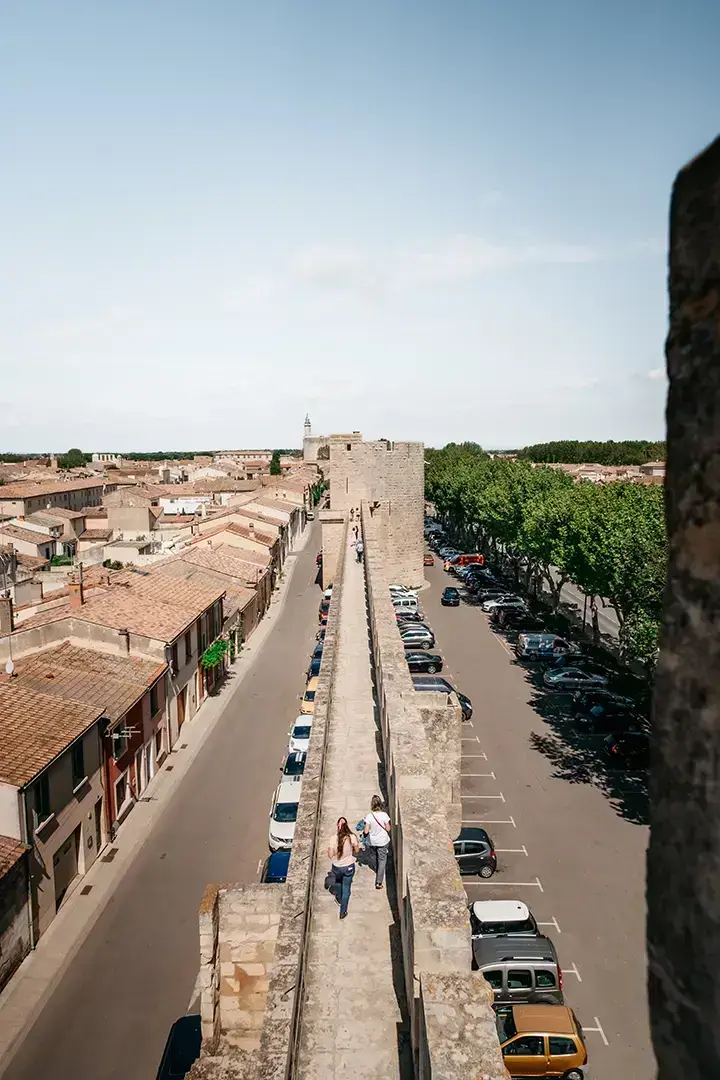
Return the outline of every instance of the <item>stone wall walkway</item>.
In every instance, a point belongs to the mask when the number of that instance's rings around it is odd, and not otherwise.
[[[358,1080],[403,1080],[406,1074],[405,1027],[395,991],[393,961],[398,965],[395,978],[400,986],[400,944],[391,905],[393,878],[382,892],[374,889],[374,873],[367,864],[356,867],[347,919],[340,921],[338,906],[323,885],[329,865],[325,852],[334,835],[338,816],[345,816],[352,827],[368,813],[371,795],[382,792],[379,778],[382,772],[374,711],[363,569],[356,561],[353,547],[346,548],[346,561],[339,635],[338,669],[331,712],[321,824],[321,838],[309,942],[305,1000],[303,1004],[296,1075],[301,1080],[327,1080],[342,1076]]]

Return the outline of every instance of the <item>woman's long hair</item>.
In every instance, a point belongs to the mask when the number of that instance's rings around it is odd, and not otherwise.
[[[343,857],[343,851],[346,840],[350,845],[352,852],[352,832],[345,817],[340,817],[337,822],[337,836],[336,840],[337,858],[340,859]]]

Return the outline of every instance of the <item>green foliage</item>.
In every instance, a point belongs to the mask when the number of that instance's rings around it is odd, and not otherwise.
[[[453,444],[443,449],[426,451],[426,495],[457,542],[469,550],[482,550],[505,558],[526,576],[526,586],[539,579],[546,582],[556,609],[562,585],[571,580],[591,598],[604,597],[617,613],[621,646],[629,655],[646,661],[654,655],[666,576],[667,548],[662,487],[623,482],[604,485],[576,484],[566,474],[554,469],[534,467],[526,460],[491,459],[478,448]]]
[[[641,464],[651,461],[664,460],[666,455],[666,442],[641,440],[633,441],[587,441],[561,440],[528,446],[518,451],[519,458],[538,463],[566,463],[571,464],[594,463],[605,465],[626,465]]]
[[[280,452],[281,451],[275,450],[272,455],[269,468],[270,475],[281,475]]]
[[[71,556],[63,555],[54,555],[50,561],[51,566],[67,566],[73,564],[73,559]]]
[[[62,469],[69,469],[82,467],[92,460],[92,456],[84,453],[78,448],[70,448],[65,455],[58,456],[58,466]]]
[[[0,462],[13,464],[16,463],[20,463],[37,455],[25,455],[9,453],[0,453]]]
[[[118,570],[123,569],[124,564],[120,561],[116,560],[106,559],[103,563],[104,567],[109,569]]]
[[[225,639],[218,639],[209,646],[202,655],[200,662],[202,667],[206,669],[217,667],[221,662],[224,656],[228,652],[229,644]]]

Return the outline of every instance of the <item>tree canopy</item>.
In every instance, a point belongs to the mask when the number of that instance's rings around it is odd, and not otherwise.
[[[269,468],[270,475],[281,475],[280,452],[276,449],[272,455]]]
[[[593,600],[603,598],[617,613],[622,648],[629,654],[644,660],[654,655],[666,576],[667,550],[662,486],[647,486],[626,482],[598,485],[585,482],[576,483],[562,471],[533,466],[527,461],[495,458],[451,444],[442,450],[426,451],[426,495],[457,542],[469,550],[484,549],[510,559],[526,573],[528,583],[535,577],[545,582],[557,607],[562,585],[571,580]]]
[[[519,458],[538,463],[564,463],[571,464],[594,463],[605,465],[626,465],[641,464],[651,461],[664,460],[666,455],[666,443],[658,441],[637,440],[613,441],[589,441],[562,440],[526,446],[517,452]]]
[[[86,454],[78,448],[70,448],[66,454],[58,456],[58,466],[62,469],[66,469],[79,468],[85,466],[88,462],[92,460],[92,456]]]

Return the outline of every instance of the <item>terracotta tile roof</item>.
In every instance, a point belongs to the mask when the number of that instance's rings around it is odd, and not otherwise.
[[[80,533],[78,539],[85,541],[102,541],[109,540],[112,536],[112,530],[104,530],[100,529],[88,530],[87,529]]]
[[[49,516],[70,520],[85,517],[90,513],[90,509],[79,511],[72,510],[62,507],[54,507],[49,511],[42,511]]]
[[[89,479],[60,482],[54,481],[41,482],[27,481],[2,486],[0,490],[0,500],[25,498],[69,492],[86,489],[95,489],[113,482],[102,479]]]
[[[9,538],[28,543],[37,545],[45,543],[52,542],[53,538],[48,534],[29,529],[24,529],[15,525],[3,524],[0,527],[0,538],[4,539]]]
[[[0,835],[0,878],[4,877],[16,864],[30,848],[15,838]]]
[[[237,523],[230,523],[223,527],[230,532],[261,544],[271,549],[276,542],[276,538],[270,535]]]
[[[180,524],[189,524],[196,520],[196,516],[193,514],[175,514],[164,511],[163,513],[162,520],[158,523],[159,527],[166,526],[172,526]]]
[[[225,597],[223,607],[223,614],[225,621],[253,600],[255,592],[228,575],[205,565],[200,565],[191,560],[185,560],[182,554],[171,558],[161,564],[163,571],[167,576],[197,584],[221,583],[225,591]]]
[[[0,682],[0,780],[18,787],[23,787],[45,768],[77,738],[92,726],[102,714],[102,709],[75,701],[64,701],[50,695],[23,688],[15,678],[4,677]]]
[[[111,655],[75,646],[66,641],[60,645],[38,652],[16,662],[13,684],[66,700],[76,701],[102,708],[104,716],[111,720],[120,719],[164,672],[167,664],[121,656]]]
[[[73,516],[81,516],[87,519],[92,518],[103,518],[107,517],[107,507],[103,506],[98,506],[94,507],[86,507],[76,515],[73,512]]]
[[[19,566],[28,569],[39,569],[48,565],[49,565],[49,559],[17,552],[16,555],[17,562]]]
[[[191,545],[180,553],[179,558],[184,562],[207,568],[218,573],[252,587],[267,573],[267,569],[244,559],[244,550],[227,544],[219,544],[212,547],[207,545],[203,547]]]
[[[274,536],[275,540],[279,536],[280,524],[277,520],[272,518],[261,510],[257,511],[251,509],[247,509],[246,505],[236,507],[232,508],[232,513],[243,518],[253,521],[255,520],[260,521],[272,527],[273,530],[278,530],[277,533],[270,533],[269,536]]]

